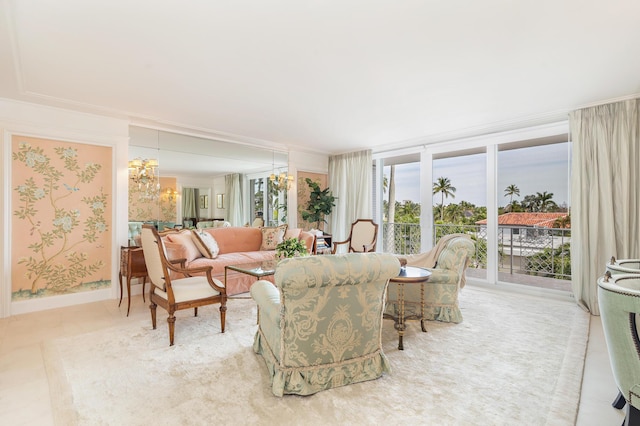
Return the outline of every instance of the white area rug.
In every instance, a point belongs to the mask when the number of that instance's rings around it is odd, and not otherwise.
[[[169,348],[165,318],[160,308],[158,330],[151,330],[150,320],[138,320],[126,326],[53,341],[45,348],[56,424],[105,425],[319,424],[537,425],[573,425],[577,411],[588,332],[589,315],[573,304],[467,286],[462,293],[460,302],[464,320],[462,324],[427,323],[428,333],[421,333],[418,321],[411,322],[405,335],[405,351],[397,350],[397,335],[390,320],[385,320],[383,340],[393,371],[380,379],[321,392],[309,397],[287,396],[279,398],[272,395],[264,361],[251,350],[255,330],[256,308],[252,300],[231,300],[228,305],[226,333],[220,334],[217,307],[201,308],[197,318],[191,317],[192,311],[181,312],[176,324],[176,345]]]

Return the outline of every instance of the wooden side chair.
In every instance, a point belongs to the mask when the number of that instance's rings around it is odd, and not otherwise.
[[[174,344],[175,318],[174,314],[177,310],[194,308],[194,316],[197,316],[197,308],[201,306],[220,303],[220,310],[221,332],[225,332],[225,321],[227,296],[224,284],[213,277],[211,273],[212,267],[207,267],[184,269],[184,260],[171,261],[167,259],[165,246],[155,227],[151,225],[144,225],[142,229],[142,246],[147,270],[151,283],[149,296],[151,316],[153,329],[156,329],[156,309],[158,305],[167,310],[168,314],[169,335],[170,345]],[[183,274],[186,278],[174,279],[170,278],[171,271]],[[206,276],[193,276],[189,275],[204,272]]]
[[[338,246],[345,244],[348,244],[348,252],[362,253],[375,251],[378,231],[378,225],[372,219],[357,219],[351,226],[349,237],[344,241],[334,241],[333,244],[332,254],[336,253]]]

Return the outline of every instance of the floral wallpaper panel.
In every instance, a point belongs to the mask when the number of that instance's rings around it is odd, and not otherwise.
[[[298,207],[297,218],[298,227],[299,227],[305,230],[309,230],[315,226],[315,223],[309,223],[303,220],[301,212],[306,210],[311,190],[306,182],[306,178],[309,178],[320,185],[321,189],[327,188],[328,174],[323,174],[299,171],[297,174],[297,203]]]
[[[35,138],[17,135],[12,137],[11,192],[11,224],[12,234],[11,249],[12,257],[11,266],[12,300],[23,300],[107,288],[111,285],[112,185],[112,147],[107,147]]]
[[[158,221],[175,223],[177,218],[177,211],[176,204],[179,196],[166,194],[167,189],[176,190],[177,186],[177,179],[174,177],[160,177],[155,183],[147,186],[138,184],[129,179],[129,191],[128,195],[129,205],[128,216],[130,221],[144,222],[153,221]]]

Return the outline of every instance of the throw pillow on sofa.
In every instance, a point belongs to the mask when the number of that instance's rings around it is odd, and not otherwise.
[[[217,243],[215,239],[212,235],[205,231],[198,230],[193,232],[192,231],[193,241],[203,256],[208,258],[213,259],[217,257],[219,253],[219,248]]]
[[[188,263],[198,258],[202,257],[200,250],[196,246],[193,240],[192,233],[190,230],[184,230],[178,233],[168,234],[166,237],[170,242],[182,245],[184,248],[184,255]]]
[[[262,237],[262,241],[260,250],[275,250],[276,246],[284,240],[284,236],[286,232],[288,225],[284,224],[277,227],[261,227]]]
[[[300,237],[302,230],[301,228],[288,228],[286,231],[283,239],[285,240],[292,239],[290,238],[300,239]]]

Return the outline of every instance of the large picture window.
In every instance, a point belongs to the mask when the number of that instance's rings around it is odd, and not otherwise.
[[[531,129],[519,135],[494,135],[483,140],[478,139],[431,146],[425,145],[417,154],[405,155],[390,153],[379,158],[384,166],[380,192],[383,196],[383,251],[399,254],[421,253],[429,250],[441,236],[453,233],[466,233],[473,239],[476,246],[475,256],[467,272],[467,276],[493,283],[512,283],[571,292],[570,236],[571,231],[569,186],[571,144],[565,131],[567,124],[558,124],[558,133],[549,135],[554,129]],[[424,209],[424,200],[430,200],[432,205]],[[395,204],[389,207],[390,199]]]

